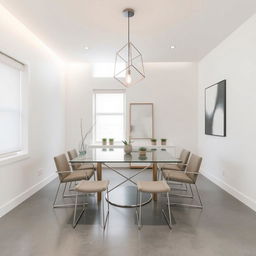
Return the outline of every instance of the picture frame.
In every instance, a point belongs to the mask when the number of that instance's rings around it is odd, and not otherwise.
[[[226,80],[223,80],[206,88],[205,89],[205,134],[213,136],[226,137]]]

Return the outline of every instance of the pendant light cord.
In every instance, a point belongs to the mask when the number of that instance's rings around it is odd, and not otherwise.
[[[128,43],[130,43],[130,21],[129,12],[128,15]]]
[[[131,61],[131,57],[130,54],[131,56],[130,47],[130,16],[128,11],[128,65],[129,67]],[[130,73],[130,68],[129,71]]]

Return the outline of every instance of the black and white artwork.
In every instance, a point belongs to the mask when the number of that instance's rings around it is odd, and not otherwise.
[[[209,135],[218,136],[226,136],[226,80],[224,80],[211,86],[206,88],[205,91],[205,134]]]

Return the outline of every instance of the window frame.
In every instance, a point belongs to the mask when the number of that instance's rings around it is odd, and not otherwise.
[[[28,65],[0,51],[0,62],[7,65],[17,69],[20,71],[20,113],[21,119],[20,117],[21,127],[20,131],[21,135],[21,144],[19,149],[11,151],[7,151],[0,154],[0,165],[2,165],[14,162],[25,159],[29,157],[28,150],[28,90],[28,86],[29,70]]]
[[[126,136],[126,90],[120,89],[95,89],[93,90],[92,111],[93,109],[92,114],[93,125],[92,140],[94,145],[98,145],[101,144],[101,141],[96,141],[96,116],[99,115],[123,115],[123,138],[127,137]],[[123,114],[115,113],[111,112],[105,113],[96,113],[96,95],[99,94],[123,94]],[[123,142],[121,141],[115,141],[115,143],[120,144]]]

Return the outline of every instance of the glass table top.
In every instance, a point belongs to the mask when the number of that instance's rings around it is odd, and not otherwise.
[[[156,149],[148,150],[145,157],[140,156],[138,151],[134,151],[130,154],[125,154],[123,148],[91,148],[87,150],[86,154],[80,155],[69,162],[74,163],[98,163],[96,162],[103,163],[180,163],[181,161],[173,156],[171,153],[164,149]]]

